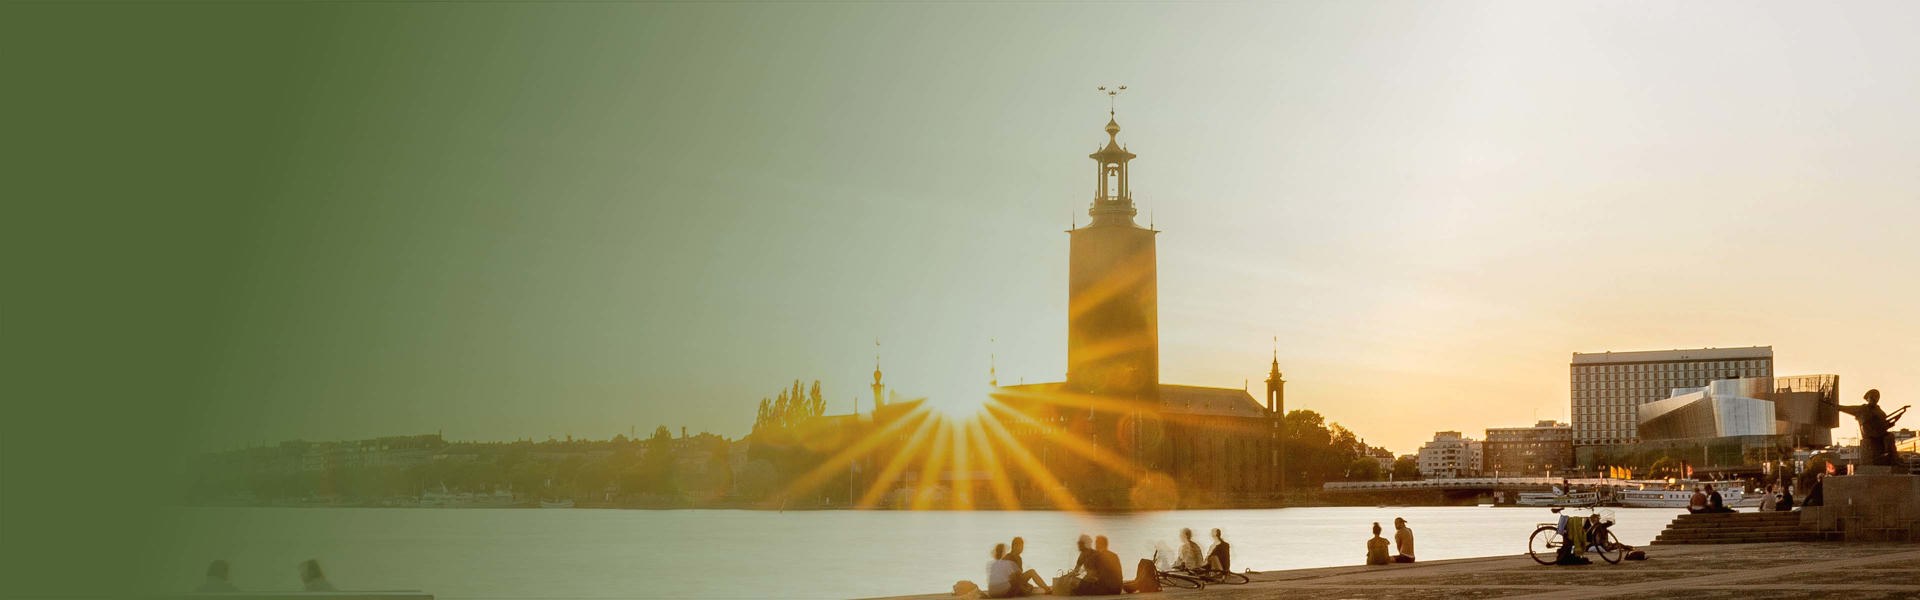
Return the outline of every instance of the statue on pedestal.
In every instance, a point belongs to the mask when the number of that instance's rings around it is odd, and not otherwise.
[[[1837,409],[1854,417],[1858,421],[1861,433],[1859,464],[1884,466],[1893,464],[1897,456],[1894,443],[1889,433],[1894,424],[1902,417],[1909,407],[1903,406],[1890,415],[1881,409],[1878,404],[1880,394],[1877,389],[1869,389],[1863,397],[1866,403],[1861,405],[1836,405]]]

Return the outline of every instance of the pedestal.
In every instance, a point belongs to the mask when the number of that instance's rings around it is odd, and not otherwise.
[[[1920,542],[1920,475],[1858,474],[1853,475],[1829,477],[1822,483],[1823,505],[1802,508],[1801,526],[1847,542],[1900,541]]]

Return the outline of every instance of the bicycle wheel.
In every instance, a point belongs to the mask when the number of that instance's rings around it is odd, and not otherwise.
[[[1605,533],[1605,539],[1593,545],[1593,549],[1609,564],[1617,564],[1624,558],[1626,551],[1626,546],[1620,543],[1610,530]]]
[[[1218,582],[1231,585],[1239,585],[1249,583],[1250,579],[1245,574],[1232,572],[1228,571],[1218,575]]]
[[[1177,587],[1198,590],[1204,588],[1204,583],[1197,579],[1191,577],[1165,572],[1159,572],[1156,578],[1163,587]]]
[[[1549,525],[1538,527],[1531,535],[1528,544],[1528,554],[1536,562],[1542,565],[1550,565],[1555,563],[1557,559],[1557,553],[1563,541],[1556,527]]]

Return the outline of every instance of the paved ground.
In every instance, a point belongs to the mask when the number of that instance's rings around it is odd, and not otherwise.
[[[1521,599],[1685,598],[1692,600],[1849,598],[1854,599],[1920,598],[1920,544],[1779,543],[1708,546],[1657,546],[1646,548],[1650,559],[1611,565],[1599,561],[1587,566],[1540,566],[1524,556],[1466,559],[1407,565],[1337,567],[1255,574],[1251,584],[1239,586],[1213,585],[1202,591],[1172,590],[1159,596],[1170,598],[1282,599],[1299,600],[1488,598]],[[930,595],[914,597],[930,599],[953,596]]]

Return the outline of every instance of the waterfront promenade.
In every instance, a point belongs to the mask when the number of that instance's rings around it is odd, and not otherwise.
[[[1686,598],[1690,600],[1717,599],[1808,599],[1817,598],[1884,599],[1920,597],[1920,544],[1851,544],[1791,543],[1647,548],[1650,560],[1563,567],[1538,565],[1524,555],[1450,560],[1404,565],[1332,567],[1253,574],[1251,583],[1239,586],[1211,586],[1202,591],[1170,590],[1157,596],[1172,598],[1280,599],[1295,600],[1493,598],[1518,599]],[[907,597],[919,600],[954,598],[949,593]]]

